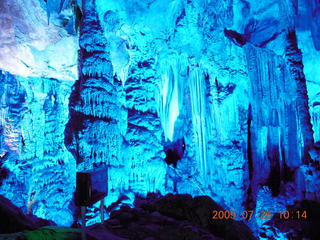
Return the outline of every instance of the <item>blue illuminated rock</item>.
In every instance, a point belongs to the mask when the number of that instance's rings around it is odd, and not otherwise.
[[[27,0],[24,8],[20,0],[0,2],[0,70],[0,121],[0,193],[25,211],[31,208],[34,214],[62,225],[71,225],[74,221],[75,208],[72,203],[76,172],[103,166],[108,167],[108,195],[105,200],[107,213],[123,204],[132,205],[136,196],[152,193],[179,193],[193,196],[208,195],[227,210],[242,211],[246,209],[261,211],[268,201],[273,211],[284,209],[295,200],[319,200],[319,148],[317,144],[320,139],[320,76],[317,67],[320,63],[319,22],[319,4],[316,0],[300,1],[249,0],[223,1],[187,0],[126,0],[46,1]],[[88,209],[88,225],[99,222],[98,205]],[[257,235],[264,221],[253,220],[249,224]]]

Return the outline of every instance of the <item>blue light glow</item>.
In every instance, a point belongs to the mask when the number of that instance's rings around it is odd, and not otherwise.
[[[94,0],[72,1],[53,0],[43,1],[27,0],[23,8],[21,0],[12,0],[17,12],[9,7],[9,0],[4,0],[0,16],[0,170],[5,169],[0,177],[0,194],[9,199],[24,211],[52,221],[61,226],[69,226],[78,221],[74,199],[77,172],[103,167],[108,168],[108,193],[105,199],[105,216],[122,205],[133,206],[136,196],[145,196],[150,192],[161,194],[174,193],[209,196],[227,210],[283,211],[295,201],[309,200],[320,201],[319,161],[320,113],[320,37],[320,5],[316,0],[260,1],[250,0],[222,1],[200,0]],[[248,224],[257,236],[266,228],[266,220],[254,219]],[[98,202],[87,212],[88,226],[99,222]],[[288,235],[278,230],[278,239],[287,239]]]

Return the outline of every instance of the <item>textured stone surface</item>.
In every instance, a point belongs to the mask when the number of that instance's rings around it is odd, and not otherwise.
[[[192,0],[168,0],[142,1],[91,0],[72,4],[66,0],[61,9],[59,1],[40,1],[28,0],[24,9],[19,0],[5,1],[0,4],[3,14],[1,28],[7,30],[1,36],[0,68],[20,76],[3,73],[0,78],[1,114],[0,138],[1,146],[1,193],[26,211],[27,205],[37,199],[32,206],[36,215],[61,222],[61,216],[68,216],[63,224],[71,224],[72,196],[75,172],[103,165],[109,167],[107,213],[125,203],[132,204],[135,195],[145,195],[149,192],[169,192],[208,195],[226,209],[240,211],[246,209],[263,210],[266,205],[274,211],[285,208],[295,200],[319,200],[319,105],[319,38],[319,4],[316,0],[296,1],[292,0],[282,1],[229,0],[223,1]],[[165,164],[165,147],[178,142],[184,138],[185,148],[183,155],[174,166]],[[89,225],[97,222],[99,217],[95,206],[88,213]],[[264,222],[253,219],[249,224],[258,233]],[[25,16],[33,3],[34,9],[29,16]],[[40,31],[38,39],[33,39],[32,34]],[[39,77],[20,77],[34,74]],[[49,15],[50,26],[45,24]],[[78,40],[80,50],[77,57]],[[24,60],[30,55],[30,62]],[[14,198],[17,193],[22,198]],[[39,15],[37,21],[33,15]],[[36,28],[34,22],[40,22]]]
[[[288,219],[280,218],[279,214],[275,214],[273,218],[269,221],[261,228],[260,239],[277,239],[281,237],[284,238],[296,240],[301,239],[308,239],[315,240],[319,238],[320,234],[319,228],[317,227],[319,224],[319,212],[320,208],[319,203],[312,201],[305,200],[300,202],[296,202],[292,205],[288,206],[287,209],[290,214]],[[306,210],[306,216],[301,214]]]
[[[41,0],[13,1],[6,0],[0,2],[0,68],[13,74],[25,76],[31,76],[69,80],[75,80],[77,77],[77,55],[78,43],[74,27],[75,15],[71,6],[66,3],[60,11],[58,1],[51,0],[46,2]],[[48,17],[47,6],[52,11],[50,21],[48,21]]]
[[[252,234],[250,230],[244,223],[231,220],[211,220],[213,210],[224,210],[218,204],[208,197],[204,196],[193,198],[189,195],[177,195],[169,194],[160,198],[155,195],[149,195],[144,199],[136,199],[135,205],[139,208],[120,207],[121,209],[112,213],[109,220],[104,224],[107,228],[121,236],[130,239],[186,239],[242,239],[256,239]]]
[[[21,232],[27,230],[34,230],[41,227],[51,225],[53,225],[53,222],[52,222],[29,215],[29,216],[24,215],[20,209],[13,204],[7,199],[1,196],[0,197],[0,212],[1,216],[0,223],[0,232],[1,234],[10,233],[14,233]],[[0,237],[3,239],[1,236]]]
[[[32,78],[16,77],[1,71],[2,92],[1,90],[1,128],[3,132],[1,140],[1,158],[2,168],[8,171],[6,179],[3,182],[0,190],[1,194],[13,201],[13,203],[20,207],[27,213],[29,202],[33,202],[32,209],[35,214],[44,218],[56,221],[63,225],[68,225],[72,223],[72,214],[69,209],[75,185],[75,161],[64,145],[64,128],[68,119],[68,98],[71,86],[68,82],[51,79]],[[64,218],[58,217],[62,214]]]

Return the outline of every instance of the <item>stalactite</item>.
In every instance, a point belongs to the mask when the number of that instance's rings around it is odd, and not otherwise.
[[[260,184],[270,185],[272,191],[276,196],[279,192],[279,185],[284,176],[279,175],[283,170],[285,161],[290,166],[296,166],[301,163],[300,154],[302,147],[299,143],[297,134],[300,130],[299,124],[294,117],[296,114],[292,108],[293,102],[290,96],[294,96],[296,87],[293,81],[290,81],[290,76],[285,67],[285,62],[273,53],[267,50],[257,48],[247,44],[245,50],[247,53],[247,58],[251,88],[251,108],[249,109],[251,118],[250,121],[250,129],[248,133],[250,136],[249,146],[251,150],[248,155],[249,165],[249,178],[251,183],[248,195],[248,200],[253,204],[255,203],[256,194]],[[290,156],[290,158],[282,159],[283,156]],[[271,87],[277,85],[277,90]]]
[[[301,130],[302,139],[303,143],[303,162],[308,163],[309,159],[308,152],[312,147],[314,142],[313,135],[313,130],[311,124],[311,119],[309,111],[308,100],[308,96],[307,92],[306,81],[303,71],[302,54],[297,44],[297,40],[295,31],[288,31],[287,38],[288,44],[286,47],[286,60],[288,64],[291,75],[296,84],[296,100],[297,116]]]
[[[162,80],[159,87],[161,91],[160,94],[160,100],[159,104],[158,113],[160,117],[162,126],[164,130],[165,136],[169,141],[173,141],[175,137],[175,124],[179,117],[180,113],[182,109],[185,87],[185,81],[187,74],[187,56],[183,55],[181,56],[175,55],[171,56],[169,55],[166,59],[161,61],[160,65],[160,69],[161,75]]]
[[[316,111],[314,111],[311,113],[312,123],[313,123],[314,135],[315,142],[318,142],[320,139],[320,131],[318,131],[320,128],[320,113]]]
[[[206,89],[206,85],[204,81],[204,75],[203,70],[197,67],[194,69],[192,69],[189,78],[189,84],[191,101],[192,115],[192,119],[198,152],[197,152],[199,165],[202,176],[206,176],[208,171],[207,164],[207,133],[206,114],[207,116],[206,107],[206,101],[205,97]]]
[[[248,127],[247,134],[247,154],[248,164],[249,176],[249,180],[251,181],[253,177],[253,164],[252,147],[252,131],[251,127],[252,117],[252,108],[250,103],[249,105],[248,112],[247,129]],[[249,195],[253,192],[250,193],[249,191],[248,195]],[[251,187],[250,188],[251,190]]]

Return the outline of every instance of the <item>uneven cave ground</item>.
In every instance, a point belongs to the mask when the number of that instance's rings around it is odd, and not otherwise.
[[[117,210],[112,211],[109,219],[101,223],[92,225],[86,229],[86,238],[89,240],[160,240],[174,240],[178,239],[191,240],[205,239],[210,240],[254,240],[258,239],[253,234],[250,228],[242,221],[238,221],[230,219],[224,219],[212,220],[212,211],[225,211],[222,207],[214,201],[209,196],[201,196],[195,197],[185,194],[169,194],[162,196],[154,193],[150,193],[144,198],[138,196],[135,200],[134,207],[123,205]],[[53,222],[38,218],[33,215],[25,215],[7,199],[0,197],[0,213],[1,217],[0,232],[1,232],[0,239],[13,240],[21,240],[25,239],[30,240],[59,239],[71,240],[81,239],[81,228],[69,228],[56,226]],[[281,219],[276,215],[264,225],[263,232],[260,232],[260,237],[267,239],[280,239],[280,233],[286,233],[289,240],[297,240],[306,239],[317,240],[320,234],[319,223],[320,225],[320,203],[312,201],[295,202],[297,203],[287,209],[294,210],[304,210],[308,211],[309,216],[307,220],[297,219],[291,219],[287,220]]]

